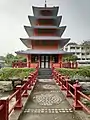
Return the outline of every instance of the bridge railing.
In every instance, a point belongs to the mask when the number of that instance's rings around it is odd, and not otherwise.
[[[38,70],[34,71],[34,72],[29,74],[28,78],[24,80],[24,84],[22,86],[18,85],[20,86],[16,86],[15,92],[10,96],[9,97],[5,97],[0,99],[0,120],[9,120],[9,117],[13,111],[19,109],[17,110],[21,110],[23,106],[22,99],[22,97],[28,97],[28,90],[31,90],[31,86],[34,86],[36,82],[38,73]],[[14,98],[15,100],[12,106],[11,104],[10,104],[12,99]]]
[[[30,63],[29,61],[29,66],[27,62],[23,62],[19,61],[17,62],[13,62],[12,65],[13,68],[25,68],[23,67],[35,68],[39,67],[39,63]]]
[[[61,62],[59,63],[52,63],[52,67],[57,68],[70,68],[74,69],[78,68],[78,63],[76,62]]]
[[[71,82],[71,81],[68,76],[65,76],[61,74],[54,69],[52,71],[52,76],[55,80],[58,85],[62,87],[59,87],[62,89],[60,90],[65,90],[66,92],[66,97],[70,97],[73,98],[73,108],[76,110],[83,110],[90,114],[90,107],[89,107],[83,103],[83,99],[85,99],[90,102],[90,97],[89,97],[83,93],[82,94],[81,87],[81,86],[77,80],[73,85]]]

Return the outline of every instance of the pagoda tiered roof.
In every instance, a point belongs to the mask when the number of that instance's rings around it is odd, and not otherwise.
[[[25,38],[20,38],[20,39],[29,49],[31,46],[31,41],[33,40],[37,41],[38,40],[45,40],[46,42],[46,39],[48,43],[48,39],[50,41],[51,40],[52,41],[56,40],[54,41],[59,41],[59,44],[61,48],[65,46],[64,45],[68,43],[70,39],[71,38],[66,39],[68,38],[63,38],[55,36],[51,37],[53,36],[31,36],[33,37]]]
[[[31,49],[30,50],[22,51],[18,51],[14,53],[19,54],[27,54],[25,55],[30,54],[53,54],[51,53],[56,54],[66,54],[64,55],[69,54],[73,54],[71,52],[67,52],[62,50],[63,49],[55,50],[37,50],[33,49],[35,50]]]
[[[62,16],[28,16],[30,22],[32,26],[36,26],[35,25],[38,19],[43,19],[47,20],[51,19],[54,20],[54,24],[55,26],[59,26],[61,22]]]
[[[61,37],[66,28],[66,26],[59,26],[61,27],[53,26],[31,26],[33,27],[28,26],[24,26],[25,29],[29,37],[32,36],[33,36],[35,27],[37,29],[56,29],[57,30],[56,34],[57,33],[56,35]]]
[[[56,6],[52,7],[44,7],[46,6],[42,7],[38,7],[32,6],[34,16],[40,16],[40,11],[44,11],[45,10],[46,11],[47,9],[47,12],[51,11],[52,12],[52,16],[57,16],[58,12],[59,6],[55,7]]]

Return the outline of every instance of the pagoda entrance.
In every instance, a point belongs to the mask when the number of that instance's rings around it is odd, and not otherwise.
[[[50,68],[50,56],[48,55],[40,55],[40,68]]]

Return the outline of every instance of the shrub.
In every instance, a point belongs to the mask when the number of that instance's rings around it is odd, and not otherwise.
[[[13,77],[24,78],[24,77],[29,75],[29,73],[35,71],[35,69],[33,68],[3,68],[1,69],[0,70],[0,80],[8,80],[8,79]]]
[[[57,68],[59,69],[55,69],[64,75],[67,75],[71,77],[72,79],[76,74],[77,76],[90,77],[90,69],[86,68],[72,69],[68,69],[70,68],[66,69],[68,68]]]

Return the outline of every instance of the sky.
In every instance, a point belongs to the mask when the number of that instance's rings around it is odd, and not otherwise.
[[[23,26],[25,25],[29,26],[30,24],[29,20],[28,19],[28,15],[33,15],[32,10],[32,6],[44,6],[45,0],[0,0],[0,55],[4,56],[8,53],[10,53],[14,54],[15,52],[16,51],[21,50],[25,50],[27,49],[25,45],[20,41],[20,38],[23,38],[28,37],[28,36]],[[47,6],[57,6],[61,7],[59,9],[58,15],[62,15],[63,19],[62,18],[61,26],[64,25],[68,26],[67,27],[62,37],[62,38],[67,37],[71,38],[70,42],[74,42],[81,43],[86,40],[89,40],[90,38],[90,0],[47,0]]]

